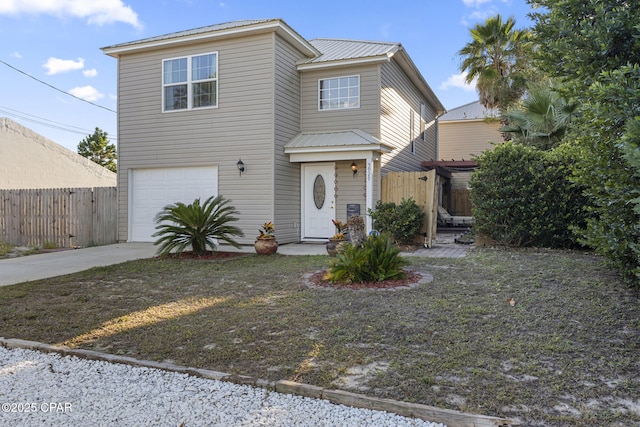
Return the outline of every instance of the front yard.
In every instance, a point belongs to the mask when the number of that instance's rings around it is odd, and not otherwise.
[[[217,261],[161,259],[140,260],[42,281],[0,288],[0,336],[79,347],[151,360],[169,360],[179,364],[273,380],[286,379],[377,396],[517,420],[526,425],[567,426],[598,425],[624,426],[640,425],[640,310],[638,290],[628,288],[591,253],[569,251],[474,249],[463,259],[410,258],[412,270],[432,275],[434,281],[409,289],[383,290],[326,289],[306,286],[303,275],[327,268],[328,256],[245,256]]]

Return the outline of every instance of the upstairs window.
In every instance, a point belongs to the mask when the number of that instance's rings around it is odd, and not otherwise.
[[[343,77],[319,80],[319,110],[331,110],[355,108],[360,108],[360,77],[356,75]]]
[[[163,111],[193,109],[217,106],[217,53],[206,54],[163,60]]]

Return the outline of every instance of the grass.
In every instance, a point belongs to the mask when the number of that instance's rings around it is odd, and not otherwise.
[[[411,269],[434,275],[433,282],[405,290],[332,290],[306,287],[302,275],[328,268],[328,256],[247,256],[219,261],[163,259],[139,260],[65,276],[0,288],[0,336],[60,344],[246,375],[271,380],[289,379],[301,382],[445,408],[510,418],[528,425],[563,426],[603,425],[618,426],[640,425],[640,326],[638,290],[625,287],[619,277],[603,267],[600,259],[589,253],[568,251],[475,249],[464,259],[409,258]]]

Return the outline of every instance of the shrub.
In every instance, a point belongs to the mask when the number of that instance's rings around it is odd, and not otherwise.
[[[400,255],[400,249],[395,246],[387,234],[368,236],[362,246],[344,243],[338,253],[336,259],[332,261],[329,270],[324,278],[334,282],[350,283],[373,282],[379,282],[389,279],[397,279],[406,278],[406,273],[401,269],[407,263]]]
[[[421,209],[412,198],[408,199],[403,199],[398,206],[393,202],[386,202],[378,201],[374,209],[368,211],[373,221],[373,227],[380,232],[389,233],[396,241],[404,243],[412,242],[422,227],[424,220],[424,214]]]
[[[640,187],[639,165],[628,152],[636,150],[640,141],[640,132],[633,123],[636,117],[640,117],[640,65],[634,64],[612,72],[601,73],[596,81],[585,93],[586,101],[581,115],[569,137],[580,150],[573,166],[573,180],[582,185],[589,200],[589,217],[582,231],[581,241],[592,248],[606,259],[608,265],[619,271],[628,283],[640,286],[640,212],[634,209],[637,204],[632,200],[639,196],[635,193]]]
[[[535,148],[507,142],[485,152],[477,159],[481,167],[473,174],[470,182],[471,190],[471,199],[475,221],[474,230],[476,234],[485,236],[499,243],[517,246],[570,247],[577,245],[577,238],[572,229],[583,224],[585,219],[585,199],[581,192],[569,179],[570,173],[567,165],[571,162],[571,152],[565,147],[548,152],[541,151]]]
[[[223,240],[235,247],[241,247],[231,236],[243,236],[244,234],[239,228],[228,224],[238,220],[236,208],[229,205],[230,201],[221,196],[215,197],[211,196],[202,205],[199,198],[189,205],[179,202],[165,206],[162,211],[158,213],[155,219],[157,232],[152,237],[160,237],[154,244],[159,245],[158,254],[162,256],[166,255],[173,251],[180,254],[190,246],[196,254],[204,254],[209,246],[214,252],[217,247],[215,239]]]

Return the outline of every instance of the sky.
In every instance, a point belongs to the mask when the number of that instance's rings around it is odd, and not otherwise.
[[[517,28],[531,27],[526,0],[372,0],[366,1],[336,0],[221,0],[0,0],[0,117],[7,117],[75,152],[79,143],[97,128],[107,132],[111,142],[117,143],[117,60],[104,54],[100,48],[127,42],[194,28],[243,19],[281,18],[305,39],[330,38],[400,42],[404,47],[443,105],[449,110],[478,99],[475,87],[464,84],[457,52],[471,40],[470,29],[498,13],[504,17],[515,16]]]

